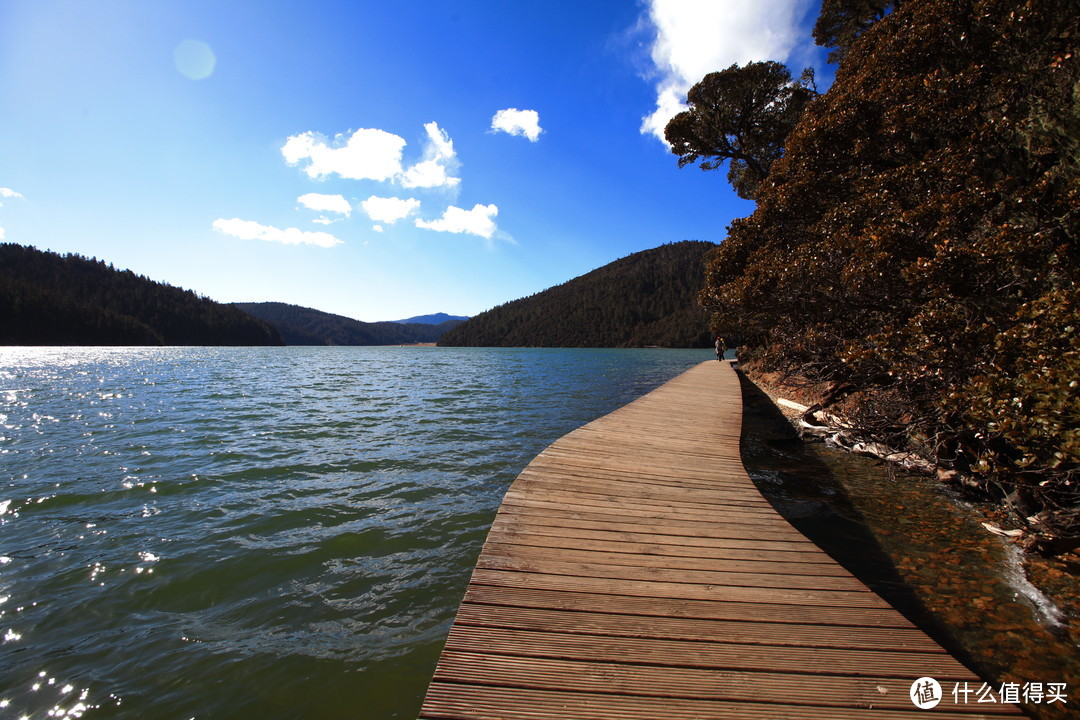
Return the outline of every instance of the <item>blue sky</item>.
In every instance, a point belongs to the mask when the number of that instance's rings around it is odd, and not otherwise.
[[[284,301],[374,322],[439,311],[468,316],[560,283],[633,252],[684,239],[721,241],[731,220],[753,211],[728,188],[724,173],[677,168],[677,159],[657,136],[691,84],[710,71],[765,58],[786,62],[795,74],[814,64],[822,90],[832,73],[809,35],[819,3],[814,0],[665,0],[606,2],[348,2],[241,0],[207,2],[0,0],[0,239],[56,251],[80,253],[222,301]]]

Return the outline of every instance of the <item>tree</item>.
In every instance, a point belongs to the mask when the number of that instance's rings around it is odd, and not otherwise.
[[[828,57],[829,63],[840,63],[847,54],[855,40],[873,24],[900,7],[900,0],[824,0],[819,17],[813,29],[813,35],[817,44],[826,47],[833,48]]]
[[[152,281],[129,271],[120,271],[103,262],[76,255],[61,255],[15,244],[0,244],[0,344],[65,345],[254,345],[281,344],[281,337],[270,325],[250,317],[236,308],[222,305],[189,291]]]
[[[782,156],[785,140],[809,102],[819,94],[814,87],[812,69],[807,69],[799,81],[793,82],[787,67],[780,63],[767,61],[750,63],[743,67],[733,65],[725,70],[708,74],[689,90],[687,97],[689,109],[675,116],[666,126],[665,135],[681,167],[699,162],[702,170],[717,169],[730,160],[728,179],[740,197],[755,200],[759,185],[769,175],[773,162]]]
[[[921,454],[1006,498],[1020,513],[1017,520],[1040,531],[1040,549],[1080,547],[1080,406],[1075,385],[1080,363],[1080,142],[1075,113],[1080,61],[1074,49],[1080,21],[1069,0],[1045,0],[1024,4],[1009,0],[924,0],[899,7],[853,43],[831,89],[805,111],[759,194],[754,215],[733,222],[727,239],[711,255],[702,303],[714,312],[714,327],[742,333],[748,347],[743,367],[782,371],[827,385],[829,411],[846,416],[870,440]]]

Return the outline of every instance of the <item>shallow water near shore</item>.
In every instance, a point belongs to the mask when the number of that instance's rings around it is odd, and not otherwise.
[[[415,715],[488,527],[504,492],[523,466],[559,436],[645,393],[711,355],[711,351],[387,348],[3,348],[0,359],[0,718],[409,718]]]
[[[970,505],[945,486],[929,478],[896,471],[877,460],[861,457],[818,443],[802,443],[766,394],[744,379],[744,462],[755,483],[782,515],[984,679],[1000,702],[1003,684],[1018,686],[1020,704],[1030,716],[1045,720],[1080,716],[1080,620],[1075,603],[1056,602],[1027,578],[1029,572],[1064,599],[1075,599],[1079,584],[1065,561],[1034,560],[1026,572],[1018,548],[980,526],[985,508]],[[944,684],[945,702],[977,704],[977,687],[967,697]],[[1066,683],[1068,702],[1047,702],[1045,691],[1050,683]],[[1042,683],[1043,700],[1034,702],[1036,683]],[[1023,686],[1027,685],[1029,702],[1024,702]]]

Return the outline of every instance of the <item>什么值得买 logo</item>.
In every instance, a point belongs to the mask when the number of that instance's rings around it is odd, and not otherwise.
[[[913,682],[910,689],[910,696],[912,701],[915,706],[921,709],[930,709],[938,705],[942,698],[942,692],[940,684],[933,678],[929,677],[921,677]]]

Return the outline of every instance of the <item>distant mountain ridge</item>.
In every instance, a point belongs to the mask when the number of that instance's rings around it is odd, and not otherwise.
[[[64,255],[14,243],[0,244],[0,345],[282,345],[281,336],[268,324],[233,308],[183,289],[155,281],[127,270],[118,270],[105,262],[73,254]]]
[[[325,345],[342,346],[391,345],[425,343],[434,343],[448,330],[458,324],[461,320],[448,320],[439,324],[419,323],[405,323],[392,321],[368,323],[347,317],[300,306],[277,302],[260,302],[256,303],[232,303],[236,308],[267,322],[277,329],[287,345]]]
[[[423,324],[438,325],[450,321],[464,321],[468,319],[468,316],[457,316],[439,312],[439,313],[417,316],[401,320],[397,320],[393,322],[405,324]]]
[[[710,242],[682,241],[635,253],[557,286],[528,297],[510,302],[475,316],[447,332],[437,343],[442,346],[606,347],[711,347],[708,313],[698,304],[698,295],[704,283],[704,257],[716,245]]]

